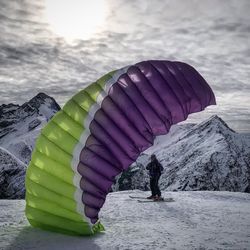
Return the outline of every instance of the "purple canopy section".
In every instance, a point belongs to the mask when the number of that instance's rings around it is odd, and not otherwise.
[[[90,130],[91,134],[88,138],[85,146],[82,150],[80,156],[80,161],[78,165],[78,171],[83,176],[80,185],[83,192],[82,201],[85,206],[85,214],[94,224],[98,219],[98,212],[103,205],[107,194],[117,175],[128,168],[137,158],[139,154],[152,145],[154,140],[155,136],[168,133],[171,125],[185,120],[189,114],[204,110],[207,106],[216,104],[215,97],[212,90],[207,83],[197,71],[191,66],[181,62],[159,61],[145,61],[136,64],[129,67],[126,73],[120,76],[117,82],[112,85],[99,110],[95,114],[94,118],[90,124]]]

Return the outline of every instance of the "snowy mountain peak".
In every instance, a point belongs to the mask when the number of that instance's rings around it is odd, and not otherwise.
[[[195,142],[208,142],[211,140],[215,140],[215,136],[218,139],[223,140],[220,138],[225,138],[225,141],[228,140],[233,143],[234,143],[232,138],[233,138],[238,135],[235,131],[230,128],[219,116],[215,115],[213,116],[212,116],[208,119],[198,124],[192,125],[184,124],[184,132],[180,133],[181,137],[177,140],[184,140],[182,139],[188,138],[188,140],[192,140]],[[176,135],[178,135],[178,131],[175,131]],[[185,128],[186,125],[186,130]]]
[[[58,112],[56,111],[60,110],[60,107],[54,99],[55,98],[53,98],[49,96],[44,93],[39,93],[29,101],[25,103],[21,106],[21,109],[26,111],[27,112],[35,112],[41,115],[43,115],[49,120],[54,113],[53,111]]]
[[[57,103],[53,97],[51,97],[44,93],[38,93],[36,96],[31,99],[28,103],[34,107],[36,107],[40,108],[40,106],[44,104],[48,106],[53,110],[60,110],[60,106]]]
[[[20,128],[16,128],[22,123],[22,125],[28,123],[32,124],[28,126],[31,130],[33,128],[32,123],[39,125],[44,118],[47,122],[60,108],[60,107],[53,98],[43,93],[40,93],[34,97],[29,101],[21,105],[13,104],[4,104],[0,106],[0,143],[2,138],[6,136],[14,131],[20,130]],[[38,122],[34,122],[35,119]],[[40,123],[39,121],[40,118]]]
[[[213,128],[217,132],[221,131],[224,132],[228,130],[235,133],[235,131],[230,128],[219,116],[215,115],[213,115],[208,119],[199,124],[197,124],[194,128],[194,129],[198,127],[201,130],[208,128],[209,129]]]

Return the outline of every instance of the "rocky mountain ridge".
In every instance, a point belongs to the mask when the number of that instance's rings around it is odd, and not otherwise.
[[[149,161],[150,154],[154,153],[165,168],[160,180],[160,186],[162,190],[170,191],[191,190],[224,190],[231,191],[250,192],[250,134],[240,134],[234,131],[218,116],[213,116],[199,124],[180,124],[172,126],[168,134],[156,138],[153,146],[140,155],[136,162],[126,171],[117,177],[117,181],[113,186],[113,191],[133,189],[149,190],[149,177],[145,167]],[[30,160],[32,150],[36,139],[42,128],[49,120],[60,108],[54,99],[43,93],[41,93],[22,105],[10,104],[0,106],[0,198],[23,198],[25,193],[24,181],[26,168]]]
[[[25,192],[24,183],[26,168],[30,160],[32,150],[34,146],[35,140],[40,133],[41,129],[58,110],[60,110],[60,107],[54,99],[43,93],[40,93],[22,105],[10,104],[4,104],[0,106],[0,188],[0,198],[23,198]]]

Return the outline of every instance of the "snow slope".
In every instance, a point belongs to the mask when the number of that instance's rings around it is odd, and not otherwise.
[[[130,199],[129,195],[147,196],[149,192],[135,190],[131,191],[116,192],[109,194],[101,212],[101,220],[106,228],[105,232],[93,237],[75,237],[44,231],[30,227],[24,215],[24,200],[0,200],[0,249],[26,249],[52,249],[56,250],[71,249],[77,250],[114,249],[129,249],[133,250],[148,249],[186,249],[232,249],[236,250],[250,249],[250,195],[246,193],[205,191],[168,192],[164,192],[164,197],[173,197],[176,202],[166,203],[139,203],[135,200]]]

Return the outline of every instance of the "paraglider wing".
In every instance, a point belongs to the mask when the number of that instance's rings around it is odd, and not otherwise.
[[[183,121],[192,113],[202,111],[209,105],[215,104],[215,97],[210,87],[198,72],[191,66],[182,62],[156,61],[151,60],[138,63],[109,73],[76,94],[66,103],[62,110],[55,115],[43,129],[37,140],[27,172],[26,179],[26,215],[31,225],[45,229],[69,234],[90,235],[96,232],[104,230],[98,218],[98,214],[105,201],[106,196],[117,175],[128,168],[137,158],[141,153],[153,144],[155,136],[168,133],[171,125]]]

